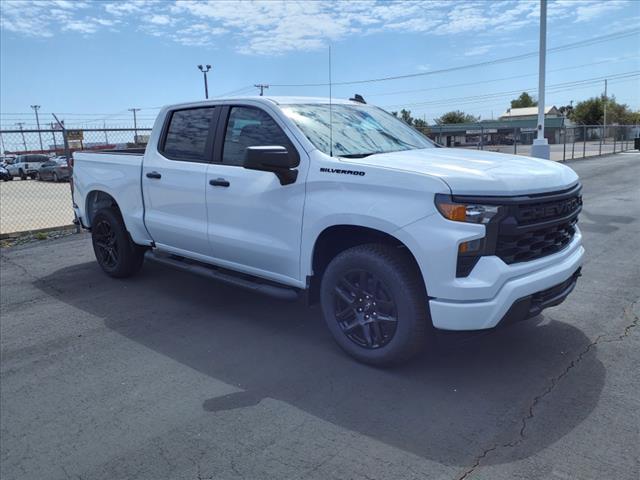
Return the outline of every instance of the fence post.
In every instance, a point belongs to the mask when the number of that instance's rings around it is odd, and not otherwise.
[[[566,160],[566,126],[563,126],[563,130],[562,130],[564,138],[563,147],[563,157],[562,161],[565,162]]]
[[[614,140],[613,145],[613,153],[616,153],[616,131],[617,131],[616,127],[614,127],[613,140]]]
[[[599,151],[599,155],[603,154],[602,153],[602,148],[603,138],[604,131],[603,131],[601,135],[600,134]],[[602,129],[600,130],[604,130],[602,127]]]
[[[480,145],[480,149],[483,150],[484,144],[484,130],[482,125],[481,127],[481,132]]]
[[[576,138],[576,132],[575,128],[572,128],[572,139],[573,137],[572,146],[572,154],[571,158],[573,161],[574,157],[575,148]]]
[[[73,164],[68,140],[67,131],[63,123],[62,124],[54,113],[53,115],[56,121],[62,130],[63,139],[65,154],[67,160],[67,164],[71,167],[71,172],[73,173]],[[80,223],[77,216],[75,209],[73,209],[74,215],[74,222],[76,229],[75,228],[76,233],[80,233]],[[73,174],[69,182],[72,204],[73,206]]]
[[[587,125],[583,126],[583,158],[587,157],[586,156],[586,135],[587,129],[586,131],[586,126]]]

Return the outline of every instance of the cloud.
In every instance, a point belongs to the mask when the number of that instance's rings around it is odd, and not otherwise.
[[[489,50],[490,38],[495,44],[502,35],[537,24],[539,13],[539,1],[501,0],[489,2],[482,0],[337,0],[300,1],[286,0],[126,0],[99,2],[60,0],[26,0],[19,2],[2,2],[1,29],[21,35],[51,37],[57,33],[91,35],[103,29],[112,29],[114,25],[121,24],[145,34],[165,38],[183,45],[207,47],[219,44],[243,54],[276,56],[296,51],[306,51],[326,48],[328,44],[356,36],[384,33],[438,36],[482,35],[483,43],[468,50],[465,55],[482,55]],[[555,0],[549,2],[549,22],[586,23],[601,18],[603,14],[632,5],[635,0]]]
[[[85,22],[78,20],[74,20],[66,23],[62,28],[63,30],[68,31],[74,31],[87,34],[95,33],[98,29],[96,24]]]
[[[171,24],[171,19],[169,16],[165,15],[158,15],[156,14],[151,16],[148,20],[151,23],[158,25],[167,25]]]
[[[481,46],[476,46],[469,49],[463,54],[466,56],[473,56],[482,55],[489,52],[493,47],[490,45],[479,45]]]

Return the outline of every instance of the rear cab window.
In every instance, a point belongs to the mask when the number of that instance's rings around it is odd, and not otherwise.
[[[199,108],[183,109],[170,112],[159,150],[164,156],[172,160],[198,162],[209,162],[211,145],[213,139],[212,127],[214,123],[216,107],[200,107]]]

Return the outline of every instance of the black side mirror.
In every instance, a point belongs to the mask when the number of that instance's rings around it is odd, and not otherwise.
[[[272,172],[277,176],[280,181],[281,185],[293,184],[297,178],[298,171],[293,169],[299,165],[299,156],[295,149],[291,152],[282,146],[253,146],[246,149],[245,158],[243,164],[244,168],[256,170]]]

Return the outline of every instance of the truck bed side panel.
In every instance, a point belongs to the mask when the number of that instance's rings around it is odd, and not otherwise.
[[[93,153],[79,152],[74,154],[73,180],[74,184],[74,202],[77,206],[77,213],[84,226],[91,227],[91,211],[89,207],[90,195],[94,192],[104,192],[114,198],[120,209],[126,226],[134,242],[143,245],[151,244],[152,240],[144,225],[144,205],[141,190],[141,176],[143,155],[111,153]]]

